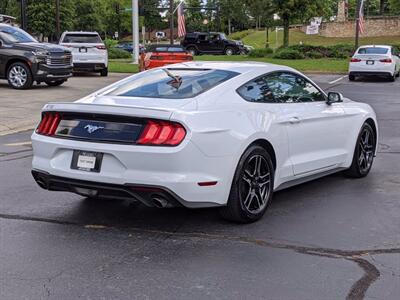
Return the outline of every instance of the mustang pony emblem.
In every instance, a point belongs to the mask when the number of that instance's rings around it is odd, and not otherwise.
[[[91,125],[87,125],[84,127],[87,131],[87,132],[91,134],[92,133],[100,129],[102,129],[105,127],[101,126]]]

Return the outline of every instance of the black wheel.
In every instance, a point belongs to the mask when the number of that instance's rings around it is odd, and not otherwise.
[[[225,50],[225,55],[230,56],[235,54],[235,50],[231,47],[227,47]]]
[[[66,80],[58,80],[54,81],[45,81],[45,83],[49,86],[58,86],[62,85],[65,81]]]
[[[25,63],[21,62],[17,62],[15,63],[14,63],[8,68],[7,75],[8,82],[11,87],[15,89],[27,89],[31,87],[33,83],[33,77],[31,73],[30,69]]]
[[[396,77],[400,77],[400,70],[396,73]]]
[[[390,82],[394,82],[395,81],[397,76],[396,76],[395,72],[393,75],[389,75],[389,80]]]
[[[350,177],[359,178],[367,176],[372,166],[374,158],[376,143],[376,137],[373,128],[365,122],[358,136],[356,145],[353,157],[352,163],[349,169],[345,171],[345,174]]]
[[[355,76],[353,75],[349,75],[349,81],[355,81]]]
[[[194,56],[198,54],[197,49],[194,47],[188,47],[187,50],[192,56]]]
[[[227,206],[220,208],[220,213],[222,217],[228,220],[243,223],[249,223],[259,220],[264,214],[267,209],[268,205],[271,201],[273,192],[274,170],[271,158],[268,152],[260,146],[255,145],[249,147],[242,156],[236,169],[229,197]]]
[[[108,68],[105,68],[100,71],[101,76],[105,77],[108,76]]]

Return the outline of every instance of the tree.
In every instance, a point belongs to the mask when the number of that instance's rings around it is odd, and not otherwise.
[[[400,1],[398,0],[389,0],[389,4],[390,12],[393,14],[400,14]]]
[[[76,30],[98,31],[102,31],[103,28],[100,15],[104,14],[102,2],[98,0],[76,0],[75,5],[75,13],[76,17],[75,26]]]
[[[276,11],[279,15],[281,17],[284,29],[283,46],[285,47],[289,46],[289,28],[291,21],[297,18],[303,21],[308,21],[311,17],[316,16],[321,16],[325,14],[327,10],[329,10],[330,1],[322,0],[273,0],[273,4]]]

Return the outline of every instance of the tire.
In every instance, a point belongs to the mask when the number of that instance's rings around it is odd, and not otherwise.
[[[368,123],[364,123],[357,138],[356,146],[354,151],[352,163],[349,169],[344,172],[345,176],[356,178],[361,178],[367,176],[371,168],[373,163],[376,145],[376,136],[374,131],[372,127]]]
[[[352,75],[347,76],[349,77],[349,81],[355,81],[355,77],[356,76]]]
[[[396,75],[396,77],[400,77],[400,70],[399,70]]]
[[[188,47],[187,50],[192,56],[198,55],[198,52],[196,48],[194,47]]]
[[[274,170],[271,158],[268,152],[263,148],[257,145],[253,145],[248,148],[241,157],[235,172],[227,204],[227,206],[220,208],[220,213],[223,218],[232,221],[240,223],[250,223],[259,220],[265,213],[272,198],[274,177]]]
[[[7,79],[10,86],[15,89],[28,89],[32,87],[33,81],[33,77],[30,69],[27,64],[26,64],[22,62],[17,62],[15,63],[14,63],[8,68],[7,73]]]
[[[395,73],[394,74],[389,76],[389,82],[395,82],[396,78],[397,77]]]
[[[235,50],[231,47],[227,47],[224,52],[226,54],[224,55],[230,56],[235,54]]]
[[[108,75],[108,68],[105,68],[100,71],[100,75],[103,77],[107,77]]]
[[[52,86],[53,87],[62,85],[65,81],[66,80],[57,80],[55,81],[45,81],[45,82],[48,86]]]

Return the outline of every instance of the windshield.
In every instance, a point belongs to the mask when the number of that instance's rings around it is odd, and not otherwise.
[[[99,35],[97,34],[66,34],[63,39],[62,43],[102,43],[102,41]]]
[[[364,47],[359,49],[358,54],[387,54],[388,52],[388,48],[376,47]]]
[[[174,99],[181,99],[194,97],[221,83],[234,77],[240,73],[222,70],[208,69],[176,69],[170,68],[168,69],[158,69],[149,71],[138,75],[130,81],[118,86],[106,95],[133,97],[157,98]]]
[[[37,42],[33,37],[26,32],[18,28],[14,27],[10,27],[6,26],[8,27],[0,27],[0,37],[6,41],[6,42],[13,43],[36,42]]]

